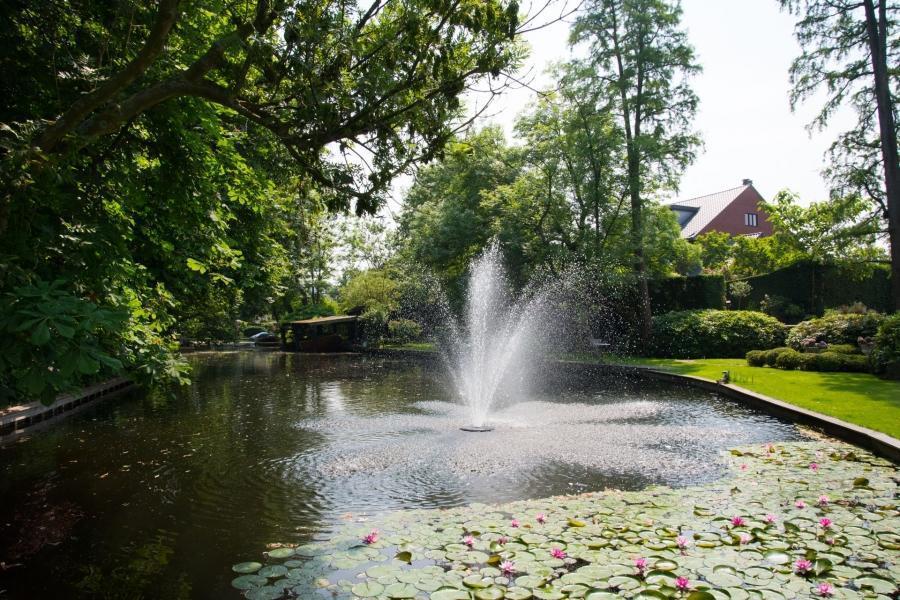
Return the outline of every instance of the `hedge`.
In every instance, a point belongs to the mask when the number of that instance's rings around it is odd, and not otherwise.
[[[890,277],[889,267],[873,266],[869,272],[862,275],[837,265],[824,265],[808,262],[801,262],[780,270],[747,279],[752,289],[747,301],[749,306],[758,307],[767,294],[770,298],[779,297],[799,306],[807,314],[822,315],[826,309],[860,302],[877,311],[886,312],[892,308]]]
[[[776,319],[762,313],[751,311],[726,311],[709,309],[671,312],[653,317],[653,338],[650,349],[653,356],[679,358],[733,358],[744,357],[749,350],[777,347],[784,342],[784,326]]]
[[[823,317],[802,322],[793,327],[787,335],[787,345],[798,350],[803,348],[804,340],[823,341],[830,345],[843,344],[857,345],[858,337],[871,337],[875,336],[885,316],[878,313],[852,314],[832,313]]]
[[[724,277],[719,275],[699,275],[690,277],[672,277],[663,279],[653,280],[649,283],[652,310],[655,315],[673,311],[679,311],[699,309],[725,309],[726,286]]]
[[[854,354],[828,351],[817,353],[802,353],[787,347],[782,347],[766,351],[762,350],[751,351],[746,354],[746,358],[748,365],[756,367],[769,366],[787,370],[799,369],[809,371],[827,371],[866,372],[870,371],[870,363],[867,357],[860,354]]]

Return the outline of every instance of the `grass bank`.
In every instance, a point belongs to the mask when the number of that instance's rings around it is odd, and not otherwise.
[[[879,431],[900,439],[900,382],[884,380],[870,374],[802,371],[787,371],[766,367],[749,367],[744,359],[701,359],[691,360],[618,357],[604,357],[604,362],[653,367],[662,370],[714,380],[721,378],[723,371],[729,370],[732,384],[802,407],[835,417],[851,423]]]

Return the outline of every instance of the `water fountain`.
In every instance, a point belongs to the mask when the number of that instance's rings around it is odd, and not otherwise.
[[[502,385],[511,381],[513,376],[529,372],[537,355],[537,349],[547,316],[544,311],[548,290],[540,289],[525,294],[517,301],[511,301],[508,294],[509,285],[502,265],[499,247],[494,242],[472,263],[463,324],[452,328],[448,361],[460,398],[469,409],[471,424],[460,429],[472,432],[485,432],[494,429],[489,424],[489,413],[502,399]]]

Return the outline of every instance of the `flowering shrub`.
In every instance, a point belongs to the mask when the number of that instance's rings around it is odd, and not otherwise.
[[[875,335],[885,318],[882,314],[872,312],[864,314],[853,314],[831,313],[823,317],[801,322],[792,328],[787,336],[787,345],[797,350],[816,342],[824,342],[828,344],[856,344],[859,337],[869,337]]]
[[[653,334],[652,351],[655,356],[681,358],[700,358],[704,357],[727,358],[743,357],[749,350],[773,348],[784,342],[784,327],[777,319],[756,311],[724,311],[707,309],[666,313],[653,318]]]

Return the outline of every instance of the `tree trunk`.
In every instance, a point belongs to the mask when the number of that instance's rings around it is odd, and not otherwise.
[[[634,269],[638,280],[640,293],[641,337],[641,346],[644,353],[649,349],[652,333],[652,314],[646,270],[646,263],[644,258],[642,200],[640,194],[640,182],[639,161],[636,149],[631,148],[628,152],[628,181],[631,204],[631,243],[634,255]]]
[[[886,0],[880,0],[878,16],[872,0],[864,0],[866,19],[866,27],[875,82],[875,89],[884,173],[891,263],[891,280],[893,307],[895,311],[900,311],[900,164],[898,160],[897,138],[893,112],[893,101],[889,86],[886,55],[887,49],[887,37]]]

